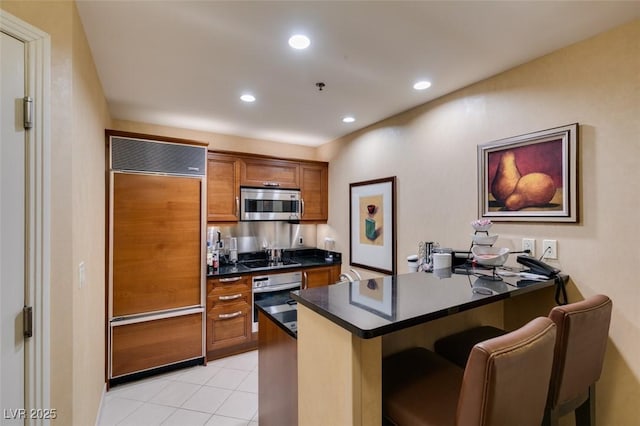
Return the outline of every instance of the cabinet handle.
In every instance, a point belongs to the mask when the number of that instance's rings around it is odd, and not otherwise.
[[[219,300],[221,301],[225,301],[234,300],[242,297],[242,294],[235,294],[237,295],[225,296],[219,296]]]
[[[302,288],[305,289],[309,288],[308,287],[308,276],[306,271],[303,271],[303,284]]]
[[[235,282],[240,280],[244,277],[238,276],[240,277],[224,278],[219,280],[220,283],[224,283]]]
[[[275,182],[263,182],[263,186],[274,187],[279,187],[280,185],[279,183]]]
[[[236,208],[235,214],[238,219],[240,216],[240,202],[239,197],[236,196],[235,198]]]
[[[300,199],[301,203],[301,217],[304,217],[305,213],[305,206],[304,199],[302,198]]]
[[[241,315],[242,315],[242,311],[238,311],[233,313],[227,314],[220,314],[218,315],[219,319],[229,319],[237,317]]]

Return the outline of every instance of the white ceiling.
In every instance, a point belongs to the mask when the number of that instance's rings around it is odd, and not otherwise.
[[[626,22],[640,17],[640,1],[497,1],[199,1],[181,0],[165,1],[77,0],[77,4],[113,118],[307,145],[319,145],[390,116]],[[287,45],[289,36],[300,31],[311,37],[311,47],[297,52]],[[432,87],[419,93],[411,88],[421,78],[432,82]],[[258,98],[252,105],[241,102],[238,97],[247,90]],[[357,120],[345,125],[340,118],[350,113]],[[320,93],[314,84],[321,81],[327,85]]]

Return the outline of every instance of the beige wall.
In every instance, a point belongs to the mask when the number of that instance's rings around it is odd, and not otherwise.
[[[72,262],[73,280],[73,396],[72,402],[73,424],[80,425],[94,423],[104,387],[105,351],[105,231],[105,146],[104,129],[109,127],[111,123],[106,101],[80,19],[74,4],[72,14],[72,72],[73,111],[72,148],[72,234],[73,256]],[[77,272],[80,261],[85,263],[86,283],[81,289]]]
[[[51,35],[51,198],[52,202],[51,235],[51,408],[57,408],[58,418],[53,424],[73,425],[94,425],[104,383],[104,162],[104,128],[110,125],[105,101],[74,3],[70,1],[2,1],[1,8]],[[86,287],[79,289],[77,264],[83,260],[86,267]]]
[[[472,230],[468,223],[477,217],[476,146],[481,143],[576,122],[580,123],[579,182],[580,224],[495,224],[493,230],[500,235],[497,245],[519,249],[521,237],[536,237],[538,249],[543,238],[558,239],[558,266],[572,277],[571,300],[603,292],[614,300],[614,309],[606,362],[597,395],[598,425],[637,425],[637,402],[640,398],[640,287],[635,269],[640,262],[640,226],[637,218],[640,208],[640,21],[636,21],[591,39],[561,50],[382,122],[319,148],[319,160],[330,161],[330,190],[329,223],[323,232],[336,238],[337,249],[343,252],[348,265],[348,183],[395,175],[397,179],[398,267],[400,272],[407,271],[405,256],[416,252],[419,240],[433,240],[455,248],[467,248]],[[547,300],[537,309],[505,305],[505,320],[519,323],[524,315],[547,314]]]

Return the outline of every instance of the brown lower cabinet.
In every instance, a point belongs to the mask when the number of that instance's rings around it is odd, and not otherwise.
[[[220,278],[208,278],[207,283],[206,351],[208,360],[214,359],[258,348],[258,338],[257,333],[252,333],[252,303],[251,274],[239,276]],[[303,269],[302,288],[308,288],[329,285],[338,281],[342,265],[335,265],[314,267]]]
[[[339,281],[339,277],[341,270],[341,265],[334,265],[330,266],[326,266],[309,268],[303,270],[303,280],[302,287],[305,289],[333,284]]]
[[[259,362],[258,372],[259,404],[258,422],[261,426],[280,425],[294,426],[298,424],[298,409],[297,396],[298,392],[297,377],[297,340],[284,331],[263,314],[259,312],[259,350],[258,354]]]
[[[112,327],[112,377],[116,377],[185,360],[202,357],[202,313],[184,315],[116,326]]]
[[[252,333],[252,304],[251,275],[240,276],[207,280],[207,307],[206,330],[206,341],[207,359],[212,359],[256,348],[257,343]]]

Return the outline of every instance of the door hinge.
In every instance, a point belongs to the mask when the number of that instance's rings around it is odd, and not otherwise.
[[[28,130],[33,127],[33,99],[26,95],[23,99],[23,109],[24,125],[24,129]]]
[[[24,306],[23,311],[23,333],[25,338],[29,338],[33,336],[33,308],[30,306]]]

